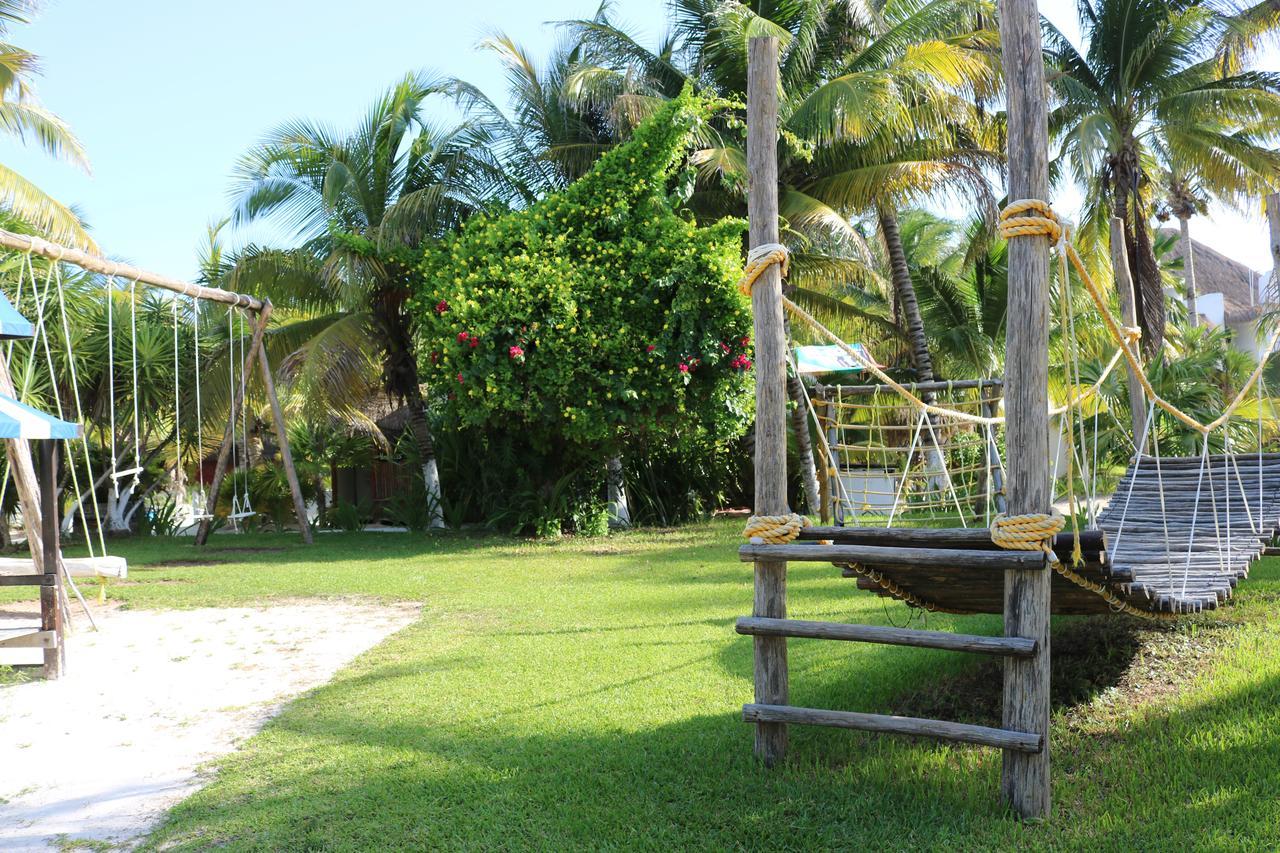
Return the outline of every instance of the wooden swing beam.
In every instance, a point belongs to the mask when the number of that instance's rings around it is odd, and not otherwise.
[[[189,297],[228,305],[255,314],[254,333],[238,385],[234,390],[227,424],[219,450],[218,463],[209,494],[206,515],[212,516],[220,486],[228,467],[232,429],[243,402],[248,375],[256,361],[260,362],[282,462],[289,485],[300,532],[305,543],[312,544],[313,538],[307,519],[305,505],[292,455],[283,414],[276,392],[269,359],[262,341],[272,309],[270,300],[179,280],[127,264],[119,263],[73,248],[60,245],[41,238],[0,229],[0,246],[40,256],[56,262],[69,263],[86,270],[132,282],[136,281]],[[38,490],[29,448],[24,441],[8,441],[9,457],[18,461],[14,466],[15,482],[24,506],[34,506]],[[210,531],[210,518],[203,518],[197,528],[196,545],[206,544]],[[5,365],[0,372],[0,393],[14,394]],[[28,541],[39,542],[38,528],[28,525]]]

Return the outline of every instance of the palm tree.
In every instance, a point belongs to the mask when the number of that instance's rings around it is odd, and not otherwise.
[[[1242,64],[1259,33],[1277,24],[1277,15],[1263,15],[1232,0],[1210,4],[1169,2],[1165,0],[1082,0],[1077,5],[1087,49],[1080,50],[1050,24],[1045,24],[1051,85],[1059,101],[1050,117],[1051,132],[1061,145],[1056,170],[1067,171],[1087,190],[1086,228],[1100,234],[1109,214],[1123,218],[1145,353],[1152,356],[1162,344],[1166,315],[1160,275],[1149,226],[1160,168],[1201,186],[1209,197],[1231,200],[1276,185],[1280,177],[1280,154],[1270,148],[1280,124],[1280,73],[1247,70]]]
[[[485,203],[484,192],[496,183],[498,172],[486,149],[484,132],[468,122],[451,128],[432,125],[424,116],[425,101],[449,88],[448,82],[411,74],[384,94],[351,133],[341,134],[309,121],[284,124],[242,157],[236,169],[234,223],[269,219],[292,230],[298,245],[284,250],[251,246],[224,267],[229,286],[270,297],[290,319],[273,331],[271,344],[284,355],[281,368],[287,382],[305,387],[311,405],[354,418],[374,387],[406,405],[436,526],[443,524],[440,485],[425,396],[420,385],[412,315],[406,310],[418,244],[441,237]]]
[[[875,254],[853,220],[869,213],[883,242],[894,300],[918,379],[932,377],[932,362],[908,267],[903,257],[896,210],[948,190],[990,206],[991,193],[983,170],[999,160],[974,100],[992,96],[996,80],[992,33],[983,25],[981,4],[942,0],[920,3],[895,0],[871,6],[839,0],[750,4],[676,0],[671,4],[675,33],[652,53],[607,20],[607,6],[593,19],[565,24],[582,44],[583,64],[569,77],[591,105],[609,103],[608,112],[622,126],[688,81],[730,99],[745,93],[747,38],[757,32],[778,35],[782,41],[779,172],[779,211],[793,254],[793,284],[799,285],[796,298],[810,306],[882,332],[885,317],[851,295],[887,284],[875,267]],[[694,157],[704,180],[689,204],[700,216],[741,215],[745,208],[745,156],[740,135],[722,127]]]
[[[38,57],[8,42],[9,30],[13,24],[26,23],[38,4],[29,0],[0,0],[0,129],[23,142],[30,136],[49,154],[88,171],[88,161],[80,142],[62,120],[35,101],[31,80],[38,70]],[[67,242],[92,250],[97,249],[75,212],[51,197],[13,169],[0,163],[0,204],[41,234],[55,241]]]

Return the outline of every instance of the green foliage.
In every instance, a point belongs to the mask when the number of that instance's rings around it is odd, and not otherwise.
[[[360,531],[364,525],[364,520],[369,514],[368,509],[344,500],[339,500],[324,513],[322,524],[325,528],[350,532]]]
[[[142,536],[162,536],[169,537],[177,535],[183,525],[179,515],[178,505],[170,495],[162,495],[148,500],[138,514],[138,534]]]
[[[742,433],[750,400],[749,353],[750,315],[737,288],[743,223],[732,218],[703,229],[678,215],[667,185],[677,177],[693,135],[712,106],[686,92],[637,129],[631,140],[605,154],[582,180],[520,211],[470,220],[458,233],[427,249],[419,267],[420,277],[412,304],[430,355],[428,369],[437,388],[450,388],[447,416],[461,426],[520,432],[535,446],[563,458],[562,472],[623,447],[633,436],[670,437],[690,430],[728,440]]]

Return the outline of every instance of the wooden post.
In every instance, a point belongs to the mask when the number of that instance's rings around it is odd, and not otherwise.
[[[249,349],[246,355],[239,383],[233,390],[228,420],[220,446],[219,454],[207,501],[205,512],[206,517],[200,521],[195,538],[195,545],[203,545],[207,543],[211,528],[212,517],[216,506],[221,483],[226,474],[232,450],[232,440],[233,432],[246,391],[248,379],[258,355],[271,310],[270,302],[265,304],[257,316]]]
[[[313,544],[313,538],[306,512],[306,508],[290,447],[285,419],[279,402],[269,359],[265,346],[260,346],[259,351],[259,359],[265,391],[269,401],[282,462],[290,489],[301,536],[306,544]]]
[[[780,268],[771,264],[755,282],[752,295],[755,340],[756,408],[755,433],[755,514],[760,515],[787,514],[786,427],[787,400],[784,327]],[[776,148],[777,144],[778,43],[775,37],[755,37],[749,41],[747,96],[747,153],[749,173],[749,234],[751,248],[778,241]],[[755,636],[754,641],[754,690],[756,704],[787,705],[789,696],[786,637]],[[754,562],[754,617],[786,618],[786,561],[762,560]],[[757,722],[755,736],[755,754],[771,767],[785,758],[788,736],[785,722]]]
[[[41,459],[40,482],[40,504],[42,553],[48,557],[43,563],[43,573],[47,579],[40,589],[41,631],[53,632],[57,644],[51,648],[46,646],[43,651],[43,676],[49,680],[58,679],[62,673],[64,649],[62,609],[58,597],[60,587],[58,573],[59,531],[58,527],[56,478],[57,440],[45,440],[40,442]]]
[[[1008,317],[1006,377],[1008,508],[1009,514],[1046,513],[1050,507],[1047,377],[1049,240],[1042,236],[1019,236],[1008,241]],[[1003,750],[1002,796],[1014,811],[1025,818],[1046,817],[1050,810],[1049,709],[1049,628],[1051,571],[1010,570],[1005,573],[1004,635],[1028,638],[1038,643],[1033,657],[1006,659],[1004,675],[1003,728],[1043,736],[1043,748],[1037,753]],[[1011,200],[1034,198],[1048,200],[1048,144],[1046,93],[1040,21],[1036,0],[999,0],[1000,23],[1008,121],[1008,195]]]
[[[1273,267],[1268,286],[1270,291],[1268,299],[1259,298],[1257,303],[1273,302],[1280,298],[1280,193],[1272,193],[1267,196],[1265,204],[1269,227],[1270,248],[1273,261]]]
[[[1110,222],[1110,247],[1113,275],[1124,323],[1130,327],[1138,327],[1132,277],[1128,262],[1124,222],[1120,217],[1111,217]],[[1146,400],[1138,377],[1126,359],[1128,394],[1131,410],[1131,421],[1135,445],[1139,444],[1146,430]],[[1141,358],[1141,348],[1136,352]]]
[[[832,405],[820,396],[815,403],[815,411],[817,418],[816,432],[822,440],[818,443],[818,456],[822,468],[818,478],[820,498],[820,520],[823,525],[832,524],[832,471],[835,467],[826,438],[832,411]]]

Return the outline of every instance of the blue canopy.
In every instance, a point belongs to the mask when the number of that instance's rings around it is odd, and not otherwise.
[[[0,340],[25,339],[30,339],[34,337],[34,330],[32,324],[14,309],[12,305],[4,294],[0,291]]]
[[[61,420],[4,395],[0,395],[0,439],[75,439],[81,437],[81,428],[79,424]]]

